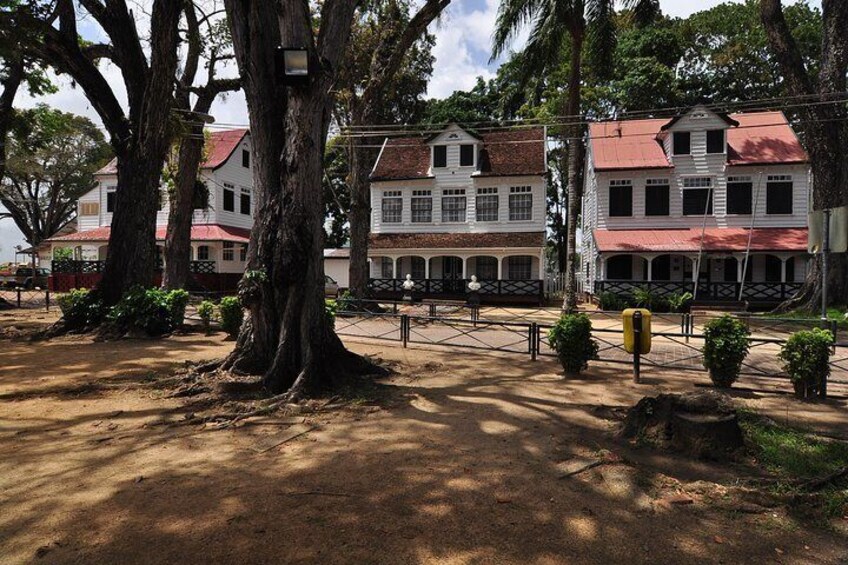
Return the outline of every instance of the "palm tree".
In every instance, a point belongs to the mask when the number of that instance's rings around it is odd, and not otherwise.
[[[493,42],[493,60],[501,55],[519,32],[526,26],[530,25],[530,35],[522,54],[525,60],[522,66],[525,80],[543,74],[560,65],[560,54],[567,51],[570,55],[570,63],[567,90],[560,113],[564,116],[564,131],[567,142],[567,161],[561,169],[567,171],[567,250],[566,288],[563,311],[573,312],[577,305],[577,272],[576,232],[583,191],[581,174],[584,160],[583,134],[584,128],[581,117],[581,90],[584,43],[587,54],[591,57],[600,76],[611,69],[613,52],[615,47],[615,0],[502,0],[498,13]],[[631,9],[638,26],[654,21],[660,12],[658,0],[624,0],[623,5]]]

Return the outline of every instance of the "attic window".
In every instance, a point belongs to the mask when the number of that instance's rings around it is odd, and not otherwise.
[[[689,155],[691,152],[691,132],[673,132],[673,155]]]
[[[447,165],[447,146],[443,145],[436,145],[433,149],[433,168],[445,168]]]
[[[248,150],[244,149],[242,151],[242,165],[245,169],[250,167],[250,154]]]
[[[718,130],[708,130],[706,133],[706,152],[709,154],[721,154],[725,153],[725,131],[720,129]]]
[[[474,166],[474,145],[469,144],[465,144],[460,146],[460,166],[466,167],[467,166]]]

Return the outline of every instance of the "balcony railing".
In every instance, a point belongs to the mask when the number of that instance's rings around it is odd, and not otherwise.
[[[742,290],[742,300],[757,302],[771,302],[778,303],[793,297],[800,289],[803,283],[789,282],[744,282],[744,289],[741,282],[699,282],[697,289],[697,301],[738,301]],[[643,288],[658,296],[666,296],[677,293],[689,292],[695,294],[695,281],[644,281],[622,280],[601,280],[594,283],[594,294],[598,294],[606,292],[624,296],[631,296],[636,289]]]
[[[511,297],[543,297],[543,280],[480,280],[481,288],[479,292],[482,297],[492,296]],[[415,281],[414,294],[435,297],[441,295],[464,296],[467,292],[467,286],[471,279],[421,279]],[[399,295],[403,293],[403,279],[370,279],[369,286],[374,295],[390,293]]]
[[[60,260],[53,260],[51,264],[51,271],[54,273],[63,273],[84,274],[99,273],[103,272],[106,260],[89,261],[65,259]],[[192,274],[212,274],[217,272],[215,261],[191,261],[189,265],[189,269]],[[156,272],[162,271],[163,267],[163,262],[157,259]]]

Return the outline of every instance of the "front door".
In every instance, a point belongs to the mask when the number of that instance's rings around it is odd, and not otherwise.
[[[445,292],[452,293],[462,292],[464,290],[462,278],[462,260],[458,257],[448,256],[442,258],[442,277],[445,282]]]

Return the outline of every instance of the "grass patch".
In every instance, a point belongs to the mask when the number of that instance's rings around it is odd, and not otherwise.
[[[820,310],[813,311],[809,310],[794,310],[794,311],[778,313],[770,312],[765,312],[759,315],[767,318],[794,319],[801,321],[817,322],[821,320],[821,315]],[[848,320],[846,320],[845,315],[848,310],[848,306],[834,306],[827,309],[827,316],[829,320],[836,321],[838,329],[848,329]]]
[[[803,492],[803,482],[825,477],[848,466],[848,443],[816,437],[802,430],[776,424],[753,413],[740,411],[740,422],[751,450],[758,463],[774,474],[779,481],[775,486],[776,490],[786,493]],[[848,512],[848,482],[843,478],[842,482],[829,485],[821,490],[822,510],[827,517],[843,516]]]

